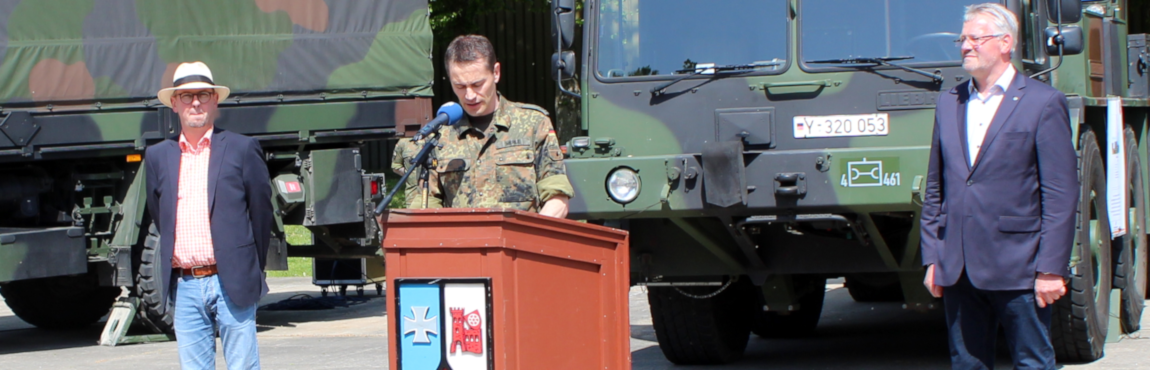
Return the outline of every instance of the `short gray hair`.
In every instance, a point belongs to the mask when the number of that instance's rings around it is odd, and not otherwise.
[[[1002,5],[995,3],[985,3],[967,6],[965,12],[963,20],[965,23],[973,20],[975,16],[982,15],[986,16],[990,19],[993,26],[998,29],[998,32],[1010,35],[1013,42],[1017,45],[1018,35],[1018,18],[1014,13]],[[1014,45],[1012,45],[1012,52],[1014,49]]]

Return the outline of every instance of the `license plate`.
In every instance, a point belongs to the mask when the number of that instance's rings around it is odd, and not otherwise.
[[[889,134],[889,115],[885,113],[878,113],[874,114],[815,116],[794,116],[793,121],[793,129],[794,137],[799,139],[810,138],[837,137],[868,136],[884,136]]]

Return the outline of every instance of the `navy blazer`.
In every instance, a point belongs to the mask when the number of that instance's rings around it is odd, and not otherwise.
[[[215,128],[212,137],[208,171],[209,217],[214,251],[221,285],[233,303],[240,306],[254,305],[268,291],[264,275],[273,219],[269,175],[260,144],[256,139]],[[174,248],[176,212],[181,154],[177,136],[148,147],[146,153],[147,208],[160,234],[161,249],[158,262],[161,303],[170,296],[173,278],[178,277],[171,268]]]
[[[1018,72],[1010,84],[987,131],[975,163],[970,165],[967,136],[966,116],[970,80],[938,97],[921,222],[923,266],[935,264],[934,283],[941,286],[954,286],[964,270],[974,287],[986,290],[1033,290],[1037,272],[1067,276],[1075,228],[1075,220],[1079,197],[1076,151],[1073,145],[1066,98],[1064,93]]]

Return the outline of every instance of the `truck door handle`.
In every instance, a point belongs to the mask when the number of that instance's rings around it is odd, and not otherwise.
[[[833,81],[828,79],[826,80],[814,80],[806,81],[784,82],[775,82],[765,83],[762,85],[763,89],[767,89],[779,87],[792,87],[805,86],[826,87],[837,86],[841,85],[841,81]]]

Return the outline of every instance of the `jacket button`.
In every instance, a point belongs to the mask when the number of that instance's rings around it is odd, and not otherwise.
[[[965,183],[969,186],[973,185],[973,180],[969,180]]]

